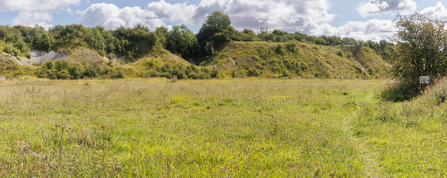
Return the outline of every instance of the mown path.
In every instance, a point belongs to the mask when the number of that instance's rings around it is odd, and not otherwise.
[[[382,177],[379,170],[379,164],[377,160],[378,155],[379,155],[377,151],[375,151],[368,146],[367,141],[363,139],[356,136],[355,130],[353,127],[355,119],[359,117],[358,115],[362,108],[358,108],[358,109],[353,111],[348,114],[343,119],[343,126],[349,138],[353,143],[356,147],[364,163],[364,172],[366,177],[376,178],[377,177]],[[368,104],[373,104],[375,100],[373,93],[369,92],[364,92],[362,97],[357,97],[358,93],[355,97],[356,100],[361,99],[360,103],[363,105]]]

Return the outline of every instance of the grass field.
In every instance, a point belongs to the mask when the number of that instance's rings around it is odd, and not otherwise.
[[[445,104],[434,102],[423,97],[408,102],[394,103],[380,101],[376,96],[388,82],[383,80],[323,80],[275,79],[175,80],[158,79],[53,81],[34,80],[0,81],[0,177],[247,177],[441,177],[447,173],[446,133]]]

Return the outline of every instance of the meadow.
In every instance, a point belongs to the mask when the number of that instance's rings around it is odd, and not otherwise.
[[[94,80],[50,80],[24,77],[19,81],[0,81],[0,177],[7,177],[425,177],[442,177],[447,173],[445,117],[445,104],[436,98],[442,96],[436,88],[410,101],[397,103],[384,101],[378,98],[380,91],[391,82],[386,80],[260,79],[184,80],[150,79]]]

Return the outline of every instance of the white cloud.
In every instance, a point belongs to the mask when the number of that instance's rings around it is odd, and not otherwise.
[[[444,6],[443,6],[442,2],[438,2],[436,6],[432,7],[429,7],[422,10],[421,13],[422,14],[428,15],[430,17],[434,18],[438,18],[438,19],[443,21],[447,21],[447,8]]]
[[[170,4],[162,0],[161,1],[149,3],[146,9],[143,10],[138,7],[131,8],[127,7],[120,9],[112,4],[93,4],[86,10],[82,12],[82,23],[88,26],[101,25],[111,29],[117,28],[121,25],[128,27],[132,27],[136,24],[128,21],[130,20],[145,24],[151,27],[151,28],[162,25],[164,20],[173,21],[180,21],[187,24],[201,25],[208,15],[217,10],[221,11],[230,15],[234,27],[238,29],[247,28],[257,30],[261,28],[276,28],[289,31],[297,31],[303,29],[307,32],[316,27],[317,23],[323,23],[330,22],[336,15],[327,13],[330,8],[329,0],[315,0],[311,1],[305,0],[275,0],[277,1],[263,0],[256,1],[248,0],[202,0],[199,5],[189,5],[185,3]],[[133,15],[130,19],[120,15],[124,10]]]
[[[379,41],[383,39],[383,37],[387,37],[391,38],[397,32],[391,20],[386,20],[372,19],[365,22],[357,21],[349,21],[345,24],[338,27],[334,27],[326,23],[320,25],[312,31],[313,34],[318,36],[323,35],[330,36],[351,37],[358,40],[363,40],[365,41],[370,40],[375,41]]]
[[[33,0],[0,0],[0,10],[4,10],[17,11],[19,12],[18,16],[12,20],[12,25],[20,25],[33,26],[36,24],[47,27],[51,27],[53,25],[49,24],[53,21],[52,16],[53,12],[59,13],[71,5],[79,5],[82,0],[37,0],[39,1]]]
[[[4,0],[0,1],[0,8],[5,10],[20,11],[33,11],[52,10],[62,10],[66,7],[70,5],[79,5],[81,1],[82,0],[29,0]]]
[[[147,26],[148,28],[153,29],[157,27],[165,25],[163,21],[157,17],[154,12],[143,10],[139,7],[126,7],[122,9],[118,8],[116,5],[112,4],[100,3],[102,4],[92,4],[91,6],[81,13],[83,19],[79,21],[85,25],[90,27],[100,25],[107,29],[115,29],[121,26],[128,27],[133,27],[138,24],[142,24]]]
[[[365,3],[365,2],[361,3],[357,10],[360,14],[361,16],[365,17],[378,14],[385,13],[399,13],[405,15],[411,14],[412,13],[416,10],[417,6],[415,2],[411,0],[369,0],[369,1]]]
[[[162,0],[161,1],[149,3],[146,9],[142,9],[139,7],[130,7],[120,8],[113,4],[93,4],[84,11],[77,13],[82,15],[81,23],[91,27],[100,25],[107,29],[115,29],[121,26],[128,27],[133,27],[139,23],[146,25],[153,30],[155,27],[166,26],[165,21],[175,22],[180,21],[181,23],[198,25],[202,24],[208,15],[217,10],[221,11],[228,14],[232,20],[232,24],[236,29],[241,30],[245,28],[257,31],[261,28],[278,29],[290,32],[296,31],[312,35],[337,35],[343,37],[352,37],[356,39],[380,41],[384,35],[390,37],[395,34],[395,30],[391,20],[383,20],[373,19],[365,22],[351,21],[338,27],[335,27],[329,24],[337,15],[328,13],[331,7],[329,0],[260,0],[256,1],[248,0],[203,0],[197,5],[185,3],[170,4]],[[408,2],[413,2],[408,0],[401,0],[399,1],[380,1],[378,8],[384,11],[390,11],[394,7],[403,9],[408,8]]]
[[[72,15],[76,14],[70,9],[72,8],[67,8],[65,11],[71,15]]]
[[[159,19],[173,21],[179,20],[185,22],[189,21],[195,13],[196,7],[195,5],[187,5],[187,2],[183,3],[171,4],[167,3],[163,0],[162,0],[158,2],[153,2],[149,3],[146,10],[150,12],[153,12]]]
[[[246,28],[253,29],[257,29],[269,27],[271,29],[276,28],[288,31],[303,31],[308,32],[318,24],[332,21],[336,15],[327,13],[330,8],[329,0],[315,0],[311,1],[305,0],[277,0],[273,1],[267,0],[260,0],[256,1],[248,0],[203,0],[198,6],[195,15],[189,22],[196,24],[200,24],[205,20],[207,15],[216,10],[229,14],[232,20],[234,27],[238,29]]]
[[[22,11],[20,12],[19,12],[18,16],[12,20],[12,23],[15,25],[33,26],[36,24],[43,27],[47,29],[53,25],[47,23],[53,21],[52,14],[52,12],[48,11]]]

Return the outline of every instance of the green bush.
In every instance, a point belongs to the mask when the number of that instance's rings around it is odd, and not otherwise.
[[[336,54],[341,57],[344,58],[345,56],[343,52],[342,51],[338,51]]]
[[[199,79],[198,75],[194,72],[193,72],[189,74],[188,77],[188,78],[195,79]]]
[[[414,91],[419,91],[418,88],[420,87],[419,80],[411,79],[406,78],[408,79],[397,80],[395,83],[391,84],[382,90],[380,94],[381,98],[385,100],[397,102],[408,100],[418,95],[418,93]]]

